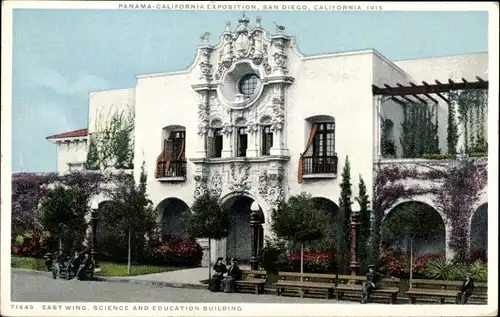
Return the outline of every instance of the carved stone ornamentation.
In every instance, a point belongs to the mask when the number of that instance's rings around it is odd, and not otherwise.
[[[259,189],[258,187],[259,195],[261,196],[273,207],[277,206],[281,199],[283,199],[285,195],[284,184],[284,176],[281,170],[277,173],[269,173],[264,169],[259,176]]]
[[[200,175],[195,175],[194,178],[195,184],[194,197],[195,199],[204,194],[208,191],[207,180],[208,180],[207,177]]]
[[[231,123],[229,122],[225,122],[222,127],[222,133],[227,136],[232,134],[233,130],[233,127]]]
[[[230,183],[229,190],[239,192],[250,191],[251,187],[250,181],[250,168],[251,168],[250,164],[245,162],[239,163],[232,162],[230,165]]]
[[[223,189],[222,187],[223,185],[223,178],[221,173],[219,170],[215,170],[217,171],[214,171],[212,176],[211,179],[211,191],[218,197],[220,197],[221,194]]]
[[[253,134],[257,132],[258,131],[258,127],[256,123],[252,120],[248,122],[247,127],[247,132],[251,134]]]
[[[283,35],[279,35],[272,38],[272,44],[276,50],[273,54],[274,62],[273,71],[279,75],[283,75],[288,73],[287,68],[287,64],[288,58],[285,51],[286,45],[288,41],[288,37]]]
[[[279,87],[276,87],[274,95],[272,99],[272,122],[271,131],[281,131],[284,126],[285,114],[285,110],[284,108],[285,102],[283,94],[283,89]]]
[[[270,74],[272,69],[268,62],[267,49],[267,45],[264,41],[264,33],[260,26],[261,20],[262,19],[258,18],[258,25],[252,30],[248,25],[250,21],[247,16],[244,16],[238,20],[240,21],[233,34],[231,31],[229,22],[226,23],[226,29],[222,36],[222,42],[221,49],[219,53],[219,59],[214,76],[216,80],[220,80],[226,70],[227,70],[236,62],[242,59],[251,59],[255,66],[262,65],[266,74]]]

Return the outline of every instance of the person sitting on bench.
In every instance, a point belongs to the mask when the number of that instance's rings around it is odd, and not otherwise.
[[[363,294],[361,303],[363,304],[367,302],[370,298],[372,292],[380,286],[379,284],[381,279],[381,274],[375,271],[374,265],[369,265],[368,268],[369,272],[366,275],[366,279],[363,283],[362,288]]]
[[[227,268],[226,267],[223,263],[223,258],[219,257],[216,262],[213,269],[215,273],[214,273],[209,282],[209,290],[213,292],[219,292],[221,289],[221,282],[223,278],[223,274],[227,272]]]
[[[78,270],[76,274],[76,276],[78,280],[82,280],[86,279],[86,271],[91,265],[92,264],[90,256],[88,252],[84,254],[84,258],[80,264]]]
[[[226,293],[232,293],[236,292],[236,281],[241,280],[242,275],[242,271],[240,269],[237,264],[237,260],[233,257],[230,262],[231,264],[228,270],[227,275],[222,282],[223,287],[223,291]]]
[[[470,275],[471,274],[467,274],[465,280],[464,280],[459,292],[457,293],[456,300],[456,304],[466,304],[468,300],[468,299],[472,294],[474,288],[474,284],[473,280]]]
[[[73,257],[71,258],[68,269],[68,279],[70,279],[76,276],[82,259],[82,252],[78,252],[76,249]]]

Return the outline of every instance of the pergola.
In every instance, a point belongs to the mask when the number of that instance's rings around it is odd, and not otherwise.
[[[437,104],[438,100],[431,95],[437,96],[448,104],[451,102],[442,94],[452,91],[461,90],[488,89],[489,85],[488,81],[476,76],[476,81],[468,81],[464,78],[462,78],[462,82],[455,82],[450,78],[447,83],[442,83],[436,79],[434,84],[430,84],[424,81],[423,80],[420,86],[410,81],[406,86],[396,82],[396,87],[384,84],[385,88],[381,88],[375,85],[372,85],[372,90],[373,96],[382,96],[387,97],[397,103],[403,105],[419,103],[427,104],[430,102]]]

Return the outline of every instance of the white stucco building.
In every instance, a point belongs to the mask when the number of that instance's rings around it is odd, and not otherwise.
[[[353,197],[357,195],[357,177],[362,176],[368,188],[372,188],[374,164],[381,159],[381,118],[391,119],[396,152],[393,158],[380,160],[384,165],[399,162],[414,164],[415,160],[403,160],[400,140],[403,115],[402,106],[395,100],[374,96],[372,85],[382,88],[403,85],[440,82],[488,80],[488,53],[398,61],[391,61],[373,49],[368,50],[307,56],[301,53],[293,36],[287,36],[283,27],[268,31],[261,28],[259,17],[252,24],[246,16],[233,25],[228,22],[218,44],[211,44],[207,33],[203,37],[193,64],[185,71],[139,75],[135,88],[92,92],[89,101],[89,128],[49,137],[58,146],[58,173],[69,172],[85,161],[88,135],[95,133],[97,112],[112,109],[135,109],[134,175],[138,178],[143,160],[148,174],[148,193],[158,210],[158,217],[173,234],[181,234],[183,229],[178,217],[179,213],[192,204],[196,195],[207,189],[217,190],[223,202],[232,206],[233,225],[229,238],[213,244],[213,256],[234,257],[247,261],[251,255],[251,232],[249,224],[249,207],[254,200],[262,210],[263,234],[268,236],[271,210],[278,200],[306,191],[314,197],[328,199],[334,207],[339,202],[341,173],[345,160],[349,156],[353,186]],[[440,150],[443,154],[448,152],[446,139],[448,108],[444,101],[435,96]],[[433,205],[431,199],[420,197],[420,201]]]

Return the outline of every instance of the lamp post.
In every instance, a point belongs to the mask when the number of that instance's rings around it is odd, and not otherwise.
[[[92,225],[91,229],[92,231],[91,252],[91,257],[97,267],[97,262],[96,257],[97,253],[96,249],[97,245],[97,223],[99,218],[98,209],[99,211],[99,206],[98,202],[94,200],[91,207],[91,221]]]
[[[360,209],[359,203],[355,201],[352,206],[351,223],[351,264],[350,262],[351,275],[357,275],[360,266],[357,260],[357,234],[360,224]]]
[[[259,211],[260,211],[260,207],[257,202],[254,201],[250,207],[251,211],[250,218],[250,225],[252,229],[252,256],[250,262],[252,270],[258,270],[258,265],[259,259],[258,261],[259,235],[259,227],[261,223]]]

